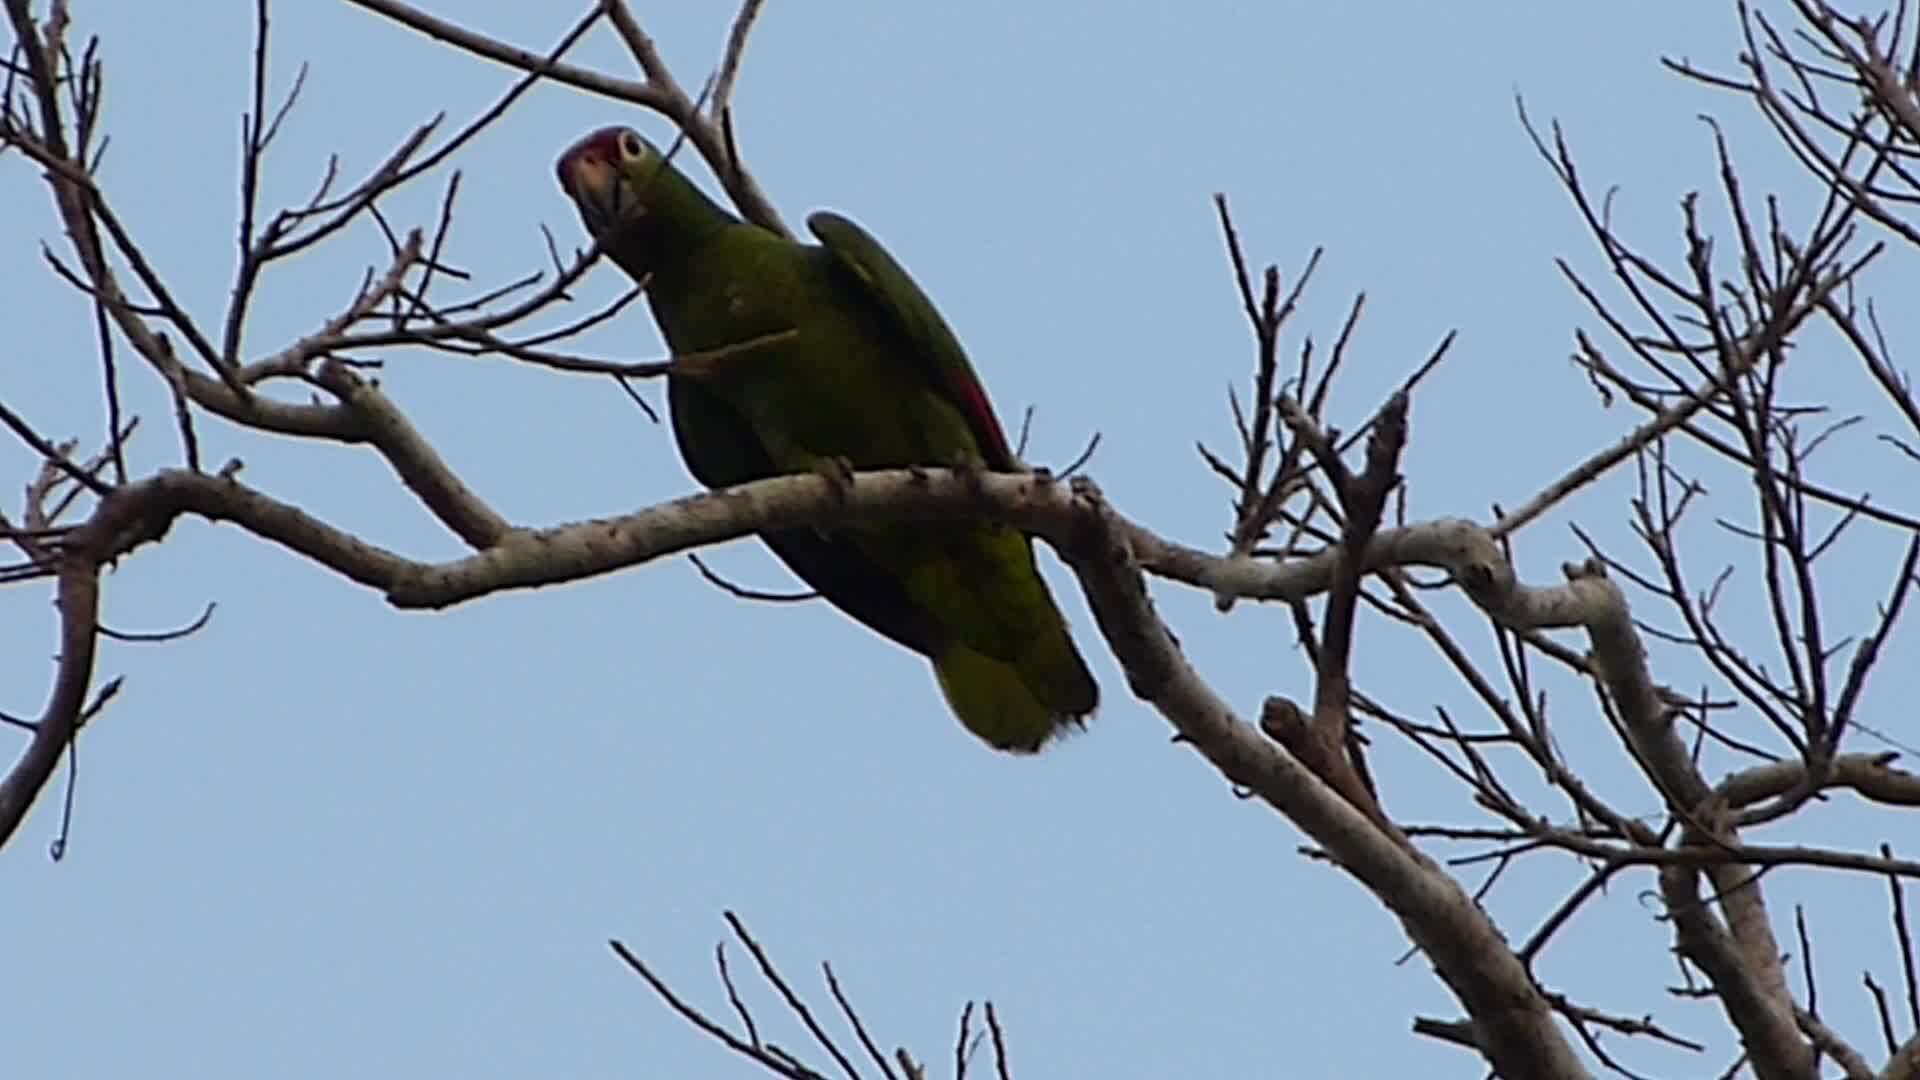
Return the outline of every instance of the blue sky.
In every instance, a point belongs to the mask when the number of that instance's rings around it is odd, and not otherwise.
[[[949,718],[925,665],[821,605],[753,606],[720,595],[682,561],[432,614],[407,613],[233,529],[186,521],[106,579],[104,616],[116,629],[165,629],[219,603],[206,631],[174,645],[106,645],[99,675],[127,677],[120,699],[83,737],[70,853],[49,863],[62,789],[52,787],[0,860],[0,963],[12,974],[0,1035],[18,1075],[753,1076],[671,1015],[606,950],[619,936],[700,1005],[725,1013],[710,954],[732,909],[825,1009],[816,965],[829,959],[882,1042],[943,1062],[964,1000],[997,1002],[1019,1076],[1483,1075],[1477,1059],[1410,1034],[1412,1015],[1458,1012],[1394,922],[1350,879],[1300,855],[1297,829],[1230,791],[1128,693],[1065,572],[1042,555],[1106,693],[1092,730],[1033,761],[991,754]],[[1567,359],[1573,328],[1593,324],[1550,260],[1601,268],[1578,220],[1514,117],[1513,94],[1562,121],[1595,188],[1619,184],[1618,220],[1655,255],[1679,259],[1677,198],[1716,182],[1704,111],[1722,117],[1754,187],[1805,195],[1806,186],[1743,104],[1664,74],[1663,53],[1728,69],[1739,43],[1732,4],[1509,4],[1139,3],[811,4],[769,0],[736,97],[742,150],[789,221],[821,206],[851,214],[888,243],[959,330],[1009,427],[1037,406],[1030,460],[1060,465],[1101,431],[1092,473],[1124,511],[1176,539],[1218,549],[1229,507],[1191,446],[1228,443],[1227,385],[1246,381],[1252,353],[1208,199],[1227,191],[1250,253],[1294,273],[1317,244],[1329,252],[1294,329],[1329,342],[1356,289],[1369,305],[1333,414],[1352,428],[1450,329],[1462,338],[1413,407],[1409,513],[1477,516],[1516,503],[1638,418],[1601,404]],[[239,134],[252,26],[242,5],[78,2],[76,33],[101,32],[108,84],[106,191],[189,311],[217,323],[232,280]],[[629,510],[691,489],[669,439],[609,384],[485,360],[393,352],[381,383],[469,482],[512,520],[533,525]],[[356,176],[434,111],[462,123],[514,77],[345,4],[302,3],[275,10],[271,87],[283,92],[301,60],[313,69],[263,181],[271,206],[303,200],[331,152]],[[543,265],[542,223],[571,244],[580,231],[551,174],[554,155],[585,130],[620,121],[662,137],[664,122],[568,88],[542,86],[466,151],[450,261],[494,284]],[[48,272],[33,241],[65,243],[35,170],[0,158],[0,290],[12,310],[5,400],[48,432],[92,437],[102,428],[88,307]],[[1701,1057],[1608,1043],[1655,1076],[1714,1075],[1732,1055],[1715,1010],[1676,999],[1669,938],[1641,874],[1624,876],[1543,959],[1541,976],[1584,1003],[1630,1015],[1652,1012],[1715,1050]],[[199,427],[206,460],[243,459],[248,481],[375,541],[423,559],[459,551],[368,451],[266,438],[207,419]],[[1877,1051],[1858,981],[1864,964],[1892,983],[1883,883],[1791,870],[1772,877],[1775,918],[1807,904],[1832,1022]],[[1161,584],[1155,598],[1202,672],[1249,715],[1265,694],[1310,692],[1286,612],[1245,604],[1221,618],[1206,597]],[[277,349],[331,316],[386,247],[369,224],[274,272],[247,329],[250,355]],[[1409,714],[1483,718],[1415,636],[1371,616],[1359,628],[1359,685]],[[54,625],[44,587],[0,591],[0,709],[38,712]],[[1536,582],[1583,555],[1569,520],[1630,551],[1625,473],[1524,533],[1516,558]],[[1563,748],[1622,806],[1657,809],[1579,683],[1550,682]],[[1484,823],[1448,777],[1385,735],[1373,758],[1389,809],[1408,820]],[[639,12],[677,71],[697,86],[725,38],[725,4],[659,3]],[[1487,904],[1512,938],[1525,937],[1578,877],[1571,861],[1549,856],[1514,867]],[[1824,581],[1840,632],[1863,633],[1892,573],[1889,542],[1866,540]],[[445,0],[432,10],[544,51],[576,12]],[[1874,846],[1890,826],[1840,798],[1764,839]],[[140,469],[178,460],[160,388],[142,371],[127,379]],[[1913,665],[1888,669],[1867,698],[1868,721],[1913,745]],[[1913,474],[1864,436],[1840,450],[1849,486],[1894,494]],[[639,307],[580,343],[606,356],[653,358],[661,343]],[[1800,394],[1869,409],[1854,363],[1838,353],[1805,375]],[[785,589],[785,572],[750,542],[712,556],[745,583]],[[1694,530],[1700,581],[1743,552],[1703,519]],[[1479,657],[1493,657],[1488,632],[1462,599],[1433,601]],[[439,191],[420,185],[385,205],[396,223],[432,225]],[[598,32],[572,59],[629,74],[613,36]],[[1720,472],[1715,513],[1750,521],[1743,482]],[[802,1044],[771,996],[748,996],[778,1041]],[[17,493],[33,462],[13,443],[0,444],[0,473]],[[1656,648],[1657,676],[1686,689],[1704,674]],[[1910,257],[1881,272],[1883,298],[1915,281]],[[580,295],[606,299],[626,283],[602,266]]]

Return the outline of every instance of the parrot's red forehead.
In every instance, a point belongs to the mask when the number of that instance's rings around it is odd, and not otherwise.
[[[619,142],[623,128],[610,126],[592,132],[578,140],[562,153],[556,163],[556,175],[563,189],[570,188],[569,176],[575,163],[584,158],[593,158],[605,163],[614,163],[620,160]]]

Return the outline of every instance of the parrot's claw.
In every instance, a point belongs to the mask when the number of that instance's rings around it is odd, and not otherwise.
[[[835,456],[818,459],[813,466],[813,471],[827,481],[839,498],[845,500],[850,494],[853,483],[854,468],[850,460],[844,457]]]
[[[978,495],[984,491],[984,480],[987,470],[977,461],[965,457],[956,461],[953,467],[971,493]]]
[[[929,483],[930,475],[924,467],[917,464],[911,464],[907,468],[911,482],[918,486],[924,487]]]

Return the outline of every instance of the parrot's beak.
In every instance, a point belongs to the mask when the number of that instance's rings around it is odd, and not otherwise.
[[[617,168],[594,145],[576,144],[560,157],[555,169],[561,187],[575,203],[587,228],[597,237],[621,222],[634,207],[629,186]]]

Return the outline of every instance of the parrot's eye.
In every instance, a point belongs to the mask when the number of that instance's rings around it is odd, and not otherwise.
[[[631,158],[637,158],[642,156],[642,148],[639,138],[631,131],[627,131],[620,134],[619,146],[624,156]]]

